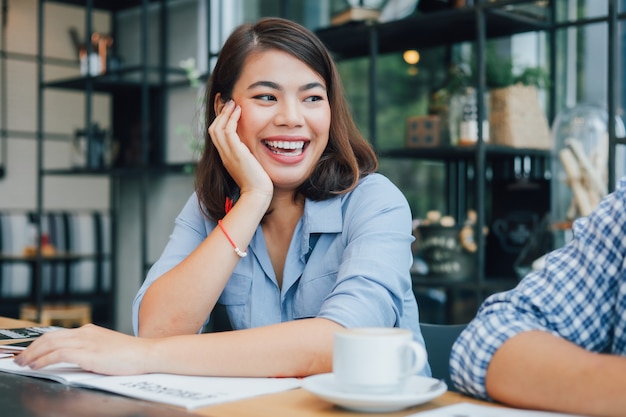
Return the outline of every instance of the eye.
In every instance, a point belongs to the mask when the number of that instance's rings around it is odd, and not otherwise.
[[[317,95],[313,96],[311,96],[306,98],[304,101],[307,102],[313,102],[320,101],[324,100],[324,97]]]
[[[260,94],[253,97],[256,99],[264,101],[276,101],[276,97],[270,94]]]

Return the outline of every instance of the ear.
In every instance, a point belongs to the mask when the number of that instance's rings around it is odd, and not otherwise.
[[[214,110],[216,115],[219,115],[221,111],[225,104],[226,103],[222,100],[221,93],[217,93],[215,96],[213,106],[214,104]]]

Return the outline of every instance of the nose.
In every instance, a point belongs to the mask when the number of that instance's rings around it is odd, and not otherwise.
[[[304,115],[302,111],[301,103],[297,100],[283,100],[279,106],[278,111],[276,115],[275,120],[276,125],[283,126],[293,127],[302,126],[304,122]]]

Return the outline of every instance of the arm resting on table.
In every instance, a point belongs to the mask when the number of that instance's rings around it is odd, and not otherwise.
[[[486,379],[486,390],[493,399],[516,407],[542,409],[596,416],[623,416],[626,409],[626,396],[624,390],[626,379],[626,358],[619,356],[589,352],[566,340],[541,331],[529,331],[517,335],[506,341],[495,353],[487,370]]]

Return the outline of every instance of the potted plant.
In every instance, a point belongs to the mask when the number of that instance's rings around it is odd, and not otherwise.
[[[488,47],[485,58],[487,91],[484,98],[486,113],[489,123],[483,123],[483,140],[489,140],[494,143],[518,147],[551,148],[547,119],[541,108],[538,98],[538,89],[548,88],[549,82],[548,74],[542,67],[526,67],[517,72],[512,59],[499,57],[493,47]],[[449,67],[446,83],[431,95],[430,114],[438,114],[446,123],[449,142],[453,144],[464,143],[460,129],[461,123],[468,122],[463,118],[476,117],[475,107],[471,112],[471,106],[476,106],[475,87],[477,83],[475,74],[476,62],[455,64]],[[477,130],[477,124],[475,120],[470,129]],[[473,135],[474,141],[477,136],[475,131]]]
[[[549,78],[547,72],[542,67],[527,67],[515,74],[513,63],[511,59],[500,59],[491,52],[487,57],[486,79],[489,90],[489,119],[490,133],[493,143],[522,148],[552,149],[551,137],[547,118],[540,104],[538,90],[547,88],[549,84]]]

